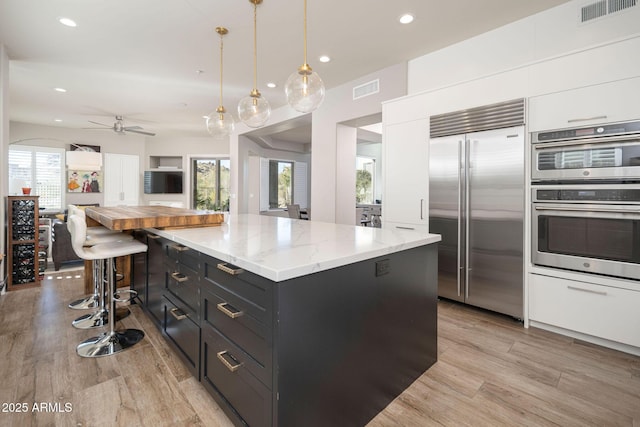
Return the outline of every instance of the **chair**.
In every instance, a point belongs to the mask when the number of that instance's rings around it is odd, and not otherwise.
[[[71,236],[71,241],[73,248],[80,257],[86,260],[106,260],[107,286],[106,294],[109,300],[109,312],[114,313],[115,303],[120,300],[115,298],[115,289],[114,258],[148,251],[146,244],[133,240],[98,244],[89,247],[85,247],[87,228],[85,220],[77,215],[72,215],[68,220]],[[109,330],[101,335],[87,339],[78,345],[76,350],[78,355],[82,357],[96,357],[112,355],[127,349],[144,339],[144,332],[136,329],[115,330],[115,315],[108,315]],[[100,284],[104,284],[104,280],[100,280]]]
[[[300,206],[297,204],[293,204],[291,205],[287,205],[287,209],[289,218],[299,219],[301,218],[300,211]]]
[[[87,237],[84,246],[91,246],[98,244],[106,243],[124,240],[132,240],[132,236],[123,233],[119,231],[114,231],[100,225],[99,227],[87,227]],[[94,292],[92,295],[79,299],[75,300],[68,305],[69,308],[76,309],[88,309],[100,307],[102,312],[104,309],[99,292],[99,278],[104,277],[104,273],[100,274],[100,267],[96,261],[93,262]],[[74,326],[82,329],[97,326],[101,326],[104,324],[96,324],[92,326],[85,315],[73,322]],[[68,212],[68,216],[77,215],[86,221],[85,211],[78,208],[74,205],[69,205]],[[82,319],[83,323],[75,323]],[[67,231],[69,228],[69,223],[67,222]],[[70,245],[70,236],[67,243]]]

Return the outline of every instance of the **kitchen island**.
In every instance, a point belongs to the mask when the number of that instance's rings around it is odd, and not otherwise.
[[[141,304],[185,363],[236,425],[263,426],[363,426],[431,366],[437,359],[437,244],[439,236],[403,230],[378,229],[255,215],[236,215],[217,227],[137,230],[134,236],[149,245],[148,253],[134,259],[133,283],[140,296]]]

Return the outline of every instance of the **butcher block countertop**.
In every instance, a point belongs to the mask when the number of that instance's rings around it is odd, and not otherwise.
[[[87,217],[110,229],[119,231],[146,228],[155,228],[159,229],[168,228],[203,227],[220,225],[224,220],[224,215],[220,213],[163,206],[120,206],[116,207],[87,207],[85,211]]]

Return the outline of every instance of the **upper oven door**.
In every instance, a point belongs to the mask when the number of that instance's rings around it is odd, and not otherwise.
[[[537,182],[549,181],[558,183],[591,180],[605,180],[628,181],[640,180],[640,136],[619,136],[618,137],[586,139],[552,142],[540,142],[532,144],[532,181]]]

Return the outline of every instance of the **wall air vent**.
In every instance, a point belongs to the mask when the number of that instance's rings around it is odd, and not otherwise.
[[[580,22],[583,23],[588,22],[601,17],[627,9],[631,7],[637,6],[638,0],[600,0],[593,3],[581,7],[580,12]]]
[[[379,83],[379,79],[377,79],[372,81],[362,84],[353,88],[353,101],[379,92],[380,90]]]

